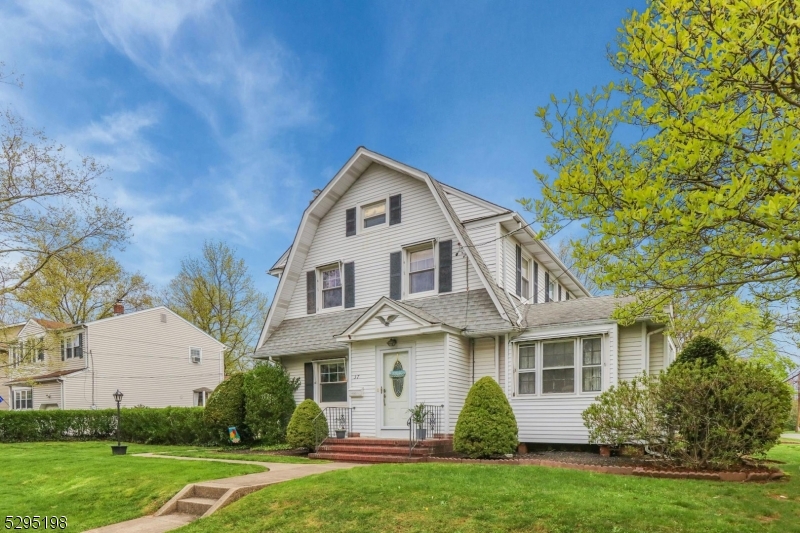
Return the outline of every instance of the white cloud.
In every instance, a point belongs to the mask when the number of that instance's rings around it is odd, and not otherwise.
[[[99,161],[110,166],[114,172],[135,172],[150,164],[155,163],[158,158],[158,151],[145,139],[144,132],[158,123],[158,113],[154,106],[146,106],[133,110],[124,110],[102,117],[100,121],[95,121],[74,133],[71,137],[76,146],[86,152],[94,154]]]

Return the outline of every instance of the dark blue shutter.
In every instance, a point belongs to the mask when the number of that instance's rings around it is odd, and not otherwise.
[[[516,292],[517,296],[521,296],[522,290],[522,268],[521,263],[522,259],[521,248],[519,245],[515,245],[516,265]]]
[[[550,300],[550,296],[549,292],[550,282],[549,272],[545,272],[545,302],[549,302]]]
[[[83,333],[79,333],[77,337],[78,344],[75,348],[74,353],[74,357],[79,358],[83,358]]]
[[[441,293],[452,292],[452,240],[439,241],[439,283],[438,292]]]
[[[305,399],[314,399],[313,363],[304,363],[304,385]]]
[[[562,297],[562,289],[559,283],[558,288],[558,300],[556,301],[561,301]]]
[[[307,292],[307,314],[314,314],[316,311],[316,271],[308,271],[307,274],[306,290]]]
[[[346,210],[346,236],[348,237],[356,234],[356,208],[351,208]]]
[[[566,300],[569,301],[570,299],[570,295],[569,291],[565,291],[566,293]]]
[[[396,300],[400,300],[402,297],[401,287],[402,289],[402,252],[394,252],[390,254],[390,298]]]
[[[393,225],[401,223],[401,195],[394,195],[389,198],[390,211],[389,218],[389,225]]]
[[[66,357],[65,356],[65,340],[62,338],[60,342],[61,348],[61,360],[64,361],[65,361]]]
[[[344,263],[344,308],[351,308],[355,307],[355,290],[354,267],[354,262]]]
[[[538,294],[539,290],[538,277],[538,264],[534,261],[533,268],[533,286],[534,290],[533,299],[533,304],[538,303]]]

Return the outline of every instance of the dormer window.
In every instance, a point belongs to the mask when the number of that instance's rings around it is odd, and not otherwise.
[[[381,200],[381,201],[363,206],[361,210],[362,212],[363,227],[368,228],[384,224],[386,221],[386,200]]]
[[[320,270],[321,281],[322,303],[323,309],[341,307],[342,305],[342,286],[341,271],[338,265],[330,268]]]
[[[409,251],[409,291],[411,294],[431,291],[435,290],[435,272],[434,249],[432,244],[424,248]]]

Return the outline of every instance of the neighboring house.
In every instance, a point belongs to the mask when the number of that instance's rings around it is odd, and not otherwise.
[[[7,376],[3,385],[9,389],[8,403],[13,410],[38,409],[83,409],[116,407],[112,394],[118,389],[124,394],[122,402],[123,407],[143,406],[152,407],[205,405],[207,397],[223,379],[223,357],[225,346],[164,306],[125,314],[121,304],[116,304],[115,316],[78,325],[67,324],[40,319],[29,319],[18,333],[16,342],[9,346]]]
[[[675,351],[662,326],[645,318],[623,328],[610,317],[620,301],[612,297],[592,297],[519,214],[444,184],[421,171],[361,147],[305,209],[293,244],[270,270],[280,281],[255,353],[257,358],[276,360],[302,382],[295,399],[313,398],[323,407],[351,408],[352,431],[362,436],[408,438],[408,408],[419,403],[442,407],[443,432],[451,435],[471,385],[483,376],[492,376],[504,390],[517,417],[521,442],[587,443],[588,435],[580,414],[603,391],[644,371],[659,372],[674,358]]]
[[[3,398],[0,402],[0,411],[6,410],[10,410],[10,389],[5,386],[9,370],[9,359],[10,347],[17,342],[18,335],[26,323],[20,323],[0,327],[0,398]]]

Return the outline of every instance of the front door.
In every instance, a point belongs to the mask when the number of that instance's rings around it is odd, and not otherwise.
[[[409,415],[408,410],[410,406],[410,388],[411,378],[408,351],[383,353],[383,428],[406,429]]]

